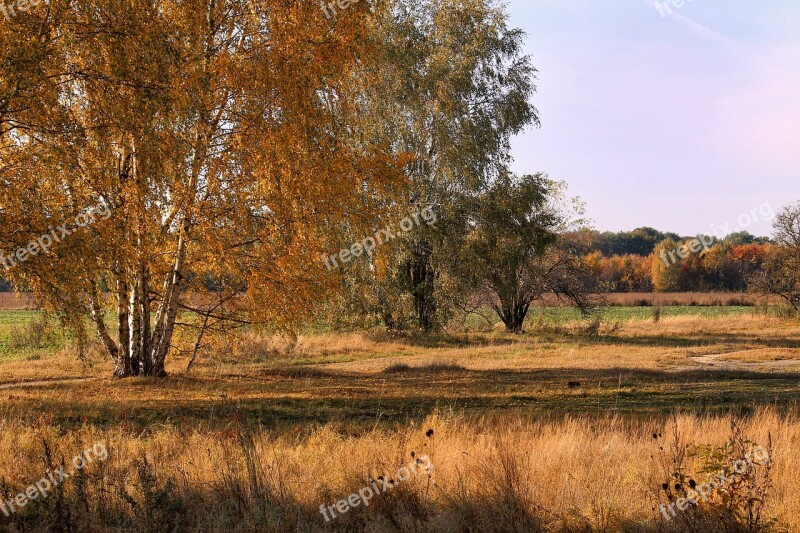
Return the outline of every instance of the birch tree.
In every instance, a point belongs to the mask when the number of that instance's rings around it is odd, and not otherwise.
[[[316,3],[273,0],[155,0],[133,3],[120,0],[52,0],[9,22],[2,35],[24,40],[4,53],[0,100],[0,249],[8,260],[7,278],[32,290],[82,336],[87,317],[114,365],[114,376],[163,376],[177,326],[194,324],[179,317],[195,312],[208,319],[248,323],[269,321],[281,327],[303,318],[332,284],[317,258],[326,250],[330,228],[359,213],[359,199],[365,190],[378,194],[395,174],[392,157],[359,134],[353,104],[364,89],[355,73],[371,69],[370,4],[356,4],[329,20]],[[44,252],[15,254],[59,226],[67,231]],[[116,322],[104,316],[110,299]],[[208,280],[214,280],[215,290],[207,291]]]

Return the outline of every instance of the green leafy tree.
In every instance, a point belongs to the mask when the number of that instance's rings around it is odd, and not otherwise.
[[[575,211],[563,203],[564,184],[551,181],[541,174],[518,177],[503,175],[478,200],[471,233],[464,253],[461,257],[462,264],[479,286],[486,289],[491,296],[489,304],[501,319],[509,332],[520,333],[531,304],[548,293],[567,299],[582,309],[588,309],[592,302],[593,284],[587,271],[581,266],[580,255],[570,249],[570,242],[560,238],[570,224],[581,224],[571,218]]]
[[[364,267],[351,266],[349,274],[360,280],[342,280],[355,298],[365,298],[361,286],[371,287],[363,311],[377,314],[388,328],[415,326],[427,332],[446,322],[455,299],[464,292],[463,280],[453,274],[468,228],[468,205],[491,181],[504,173],[510,160],[510,137],[529,125],[538,123],[537,111],[530,103],[535,72],[528,57],[522,51],[524,32],[507,27],[507,15],[503,7],[490,0],[425,0],[418,2],[395,1],[385,18],[380,19],[374,31],[382,57],[380,70],[372,75],[372,92],[363,101],[363,117],[376,137],[383,138],[397,155],[409,158],[405,170],[408,186],[401,202],[394,199],[380,206],[385,214],[380,227],[396,224],[399,219],[430,206],[437,215],[436,225],[421,224],[400,236],[389,246],[380,247],[364,257]],[[360,237],[352,232],[344,240],[352,243]]]
[[[679,235],[672,233],[663,233],[655,229],[648,227],[642,227],[632,231],[596,233],[595,247],[607,256],[620,255],[635,255],[646,256],[652,253],[658,243],[667,238],[679,239]]]

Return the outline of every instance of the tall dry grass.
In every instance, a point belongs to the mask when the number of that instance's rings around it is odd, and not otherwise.
[[[0,513],[0,523],[5,529],[21,531],[90,531],[113,530],[150,531],[584,531],[681,531],[677,521],[666,522],[657,510],[660,486],[665,480],[658,450],[665,442],[653,438],[653,433],[672,434],[674,424],[682,443],[721,445],[730,438],[730,419],[684,415],[672,421],[574,418],[555,420],[529,420],[507,416],[470,418],[439,412],[420,425],[394,429],[378,428],[356,436],[334,424],[278,436],[265,431],[245,433],[232,426],[228,432],[207,432],[163,426],[136,435],[87,427],[65,434],[45,422],[27,427],[16,422],[0,421],[0,492],[6,501],[43,476],[48,466],[45,449],[50,448],[51,463],[70,458],[99,440],[105,443],[110,457],[64,482],[63,491],[33,502],[8,519]],[[772,440],[773,484],[766,501],[766,516],[777,518],[781,532],[800,529],[800,499],[797,476],[800,466],[800,418],[764,409],[740,423],[745,435],[759,444]],[[384,473],[390,476],[411,460],[412,454],[429,456],[434,468],[431,476],[419,474],[372,499],[370,507],[359,506],[327,524],[319,511],[320,504],[331,505],[364,487]],[[713,523],[701,531],[715,531]]]
[[[653,292],[649,293],[611,293],[604,296],[609,304],[619,306],[761,306],[781,303],[779,298],[774,296],[732,292],[690,292],[660,293]]]

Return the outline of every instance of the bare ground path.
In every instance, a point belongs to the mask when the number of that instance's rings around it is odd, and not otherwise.
[[[800,360],[796,359],[787,359],[768,361],[758,361],[750,362],[730,360],[720,360],[733,356],[740,356],[755,352],[762,351],[757,349],[755,350],[743,350],[718,354],[696,355],[690,356],[691,360],[698,364],[709,366],[722,370],[752,370],[756,369],[781,370],[793,367],[800,367]]]

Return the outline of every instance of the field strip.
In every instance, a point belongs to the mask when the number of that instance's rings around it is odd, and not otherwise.
[[[53,385],[64,384],[88,381],[95,378],[67,378],[65,379],[43,380],[14,382],[8,383],[0,384],[0,390],[19,388]]]

